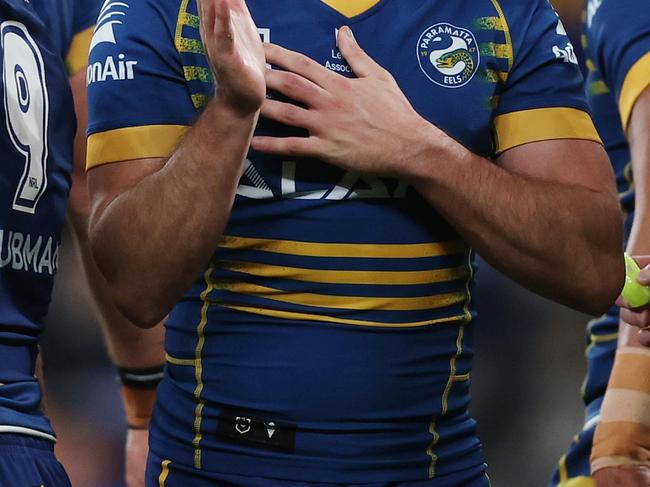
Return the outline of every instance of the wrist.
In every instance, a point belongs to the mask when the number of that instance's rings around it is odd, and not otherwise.
[[[404,151],[407,161],[405,165],[406,171],[402,176],[416,189],[424,187],[429,188],[433,185],[439,184],[444,176],[442,169],[462,157],[464,152],[468,152],[465,148],[434,125],[420,117],[420,121],[412,125],[407,135],[407,143],[408,149]]]
[[[233,100],[226,94],[217,90],[209,106],[217,109],[221,116],[225,116],[234,121],[238,121],[247,122],[256,121],[261,110],[261,103],[238,104],[236,100]]]
[[[163,366],[144,368],[139,369],[118,367],[118,374],[121,385],[120,389],[127,425],[129,429],[148,429],[149,424],[156,396],[156,388],[163,376]]]

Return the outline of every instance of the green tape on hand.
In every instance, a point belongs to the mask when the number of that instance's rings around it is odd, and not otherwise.
[[[626,275],[624,287],[622,292],[622,296],[631,308],[635,309],[647,306],[650,302],[650,288],[641,284],[637,280],[637,276],[640,270],[638,265],[635,260],[626,253],[625,257]]]

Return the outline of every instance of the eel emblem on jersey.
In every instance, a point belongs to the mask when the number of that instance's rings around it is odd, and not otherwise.
[[[447,23],[439,23],[430,27],[422,33],[418,41],[417,50],[418,61],[423,73],[434,83],[445,88],[458,88],[464,86],[470,82],[478,70],[480,62],[480,57],[475,36],[470,30]]]

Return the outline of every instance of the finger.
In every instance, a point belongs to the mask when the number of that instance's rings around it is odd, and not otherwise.
[[[639,330],[638,335],[638,340],[643,346],[650,347],[650,330]]]
[[[630,325],[635,326],[641,328],[645,328],[650,326],[650,312],[647,310],[639,311],[635,311],[624,308],[621,308],[620,315],[621,320]]]
[[[262,105],[261,112],[262,116],[280,123],[291,126],[303,128],[308,130],[313,127],[313,114],[308,110],[289,103],[266,99]]]
[[[305,104],[309,106],[321,106],[318,102],[327,96],[327,92],[317,85],[310,81],[294,73],[284,71],[272,70],[267,70],[265,74],[267,89],[276,90],[291,99]]]
[[[386,76],[387,71],[374,61],[359,45],[356,40],[352,31],[349,27],[345,26],[339,30],[337,41],[339,49],[341,53],[350,66],[357,77],[362,78],[373,76]]]
[[[336,74],[305,55],[284,48],[275,44],[265,42],[264,46],[267,62],[271,64],[279,66],[293,73],[297,74],[321,87],[326,89],[342,77]]]
[[[648,286],[646,285],[650,285],[650,265],[648,265],[640,270],[637,276],[637,281],[642,284]]]
[[[619,296],[615,302],[616,305],[622,308],[629,308],[629,304],[627,302],[623,297],[624,296]]]
[[[219,41],[223,41],[227,45],[233,45],[233,32],[231,20],[231,7],[227,0],[218,0],[216,13],[215,32]]]
[[[277,137],[257,136],[252,138],[251,146],[254,150],[265,153],[277,155],[281,155],[299,157],[318,157],[319,153],[318,148],[318,140],[314,137]]]

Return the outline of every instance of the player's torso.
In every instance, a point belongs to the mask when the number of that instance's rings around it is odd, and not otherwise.
[[[2,360],[0,364],[0,425],[13,424],[49,431],[49,426],[42,418],[29,419],[30,414],[38,415],[39,392],[33,376],[37,342],[42,330],[42,321],[47,311],[54,277],[57,269],[60,235],[70,183],[72,141],[75,127],[70,93],[62,62],[53,51],[47,32],[31,8],[21,0],[4,0],[0,4],[3,74],[1,85],[3,103],[0,107],[0,149],[3,159],[0,181],[0,342]]]
[[[201,457],[205,466],[224,463],[224,450],[230,455],[227,468],[246,469],[235,452],[242,447],[255,462],[257,474],[339,481],[395,480],[448,474],[464,469],[483,468],[472,421],[467,414],[472,348],[469,320],[470,250],[451,227],[403,181],[349,173],[316,160],[281,158],[250,152],[224,239],[206,272],[174,310],[167,324],[166,348],[170,356],[170,379],[163,386],[156,416],[173,425],[196,420],[197,363],[201,363]],[[474,1],[470,6],[444,1],[384,0],[362,15],[349,20],[318,0],[265,2],[247,1],[263,39],[306,54],[341,75],[353,75],[336,47],[336,29],[350,24],[359,42],[375,60],[390,71],[417,111],[477,154],[493,155],[492,121],[494,105],[513,58],[508,30],[495,1]],[[199,109],[214,89],[199,39],[195,2],[181,4],[180,27],[171,26],[193,101]],[[250,430],[236,418],[251,419],[254,430],[262,421],[298,425],[294,457],[272,452],[283,446],[246,439]],[[261,119],[256,132],[277,135],[296,133],[293,129]],[[179,449],[178,456],[189,465],[196,461],[196,449]],[[196,444],[196,436],[178,431],[185,444]],[[305,461],[312,465],[312,477],[299,471]],[[159,441],[154,427],[154,445]]]

